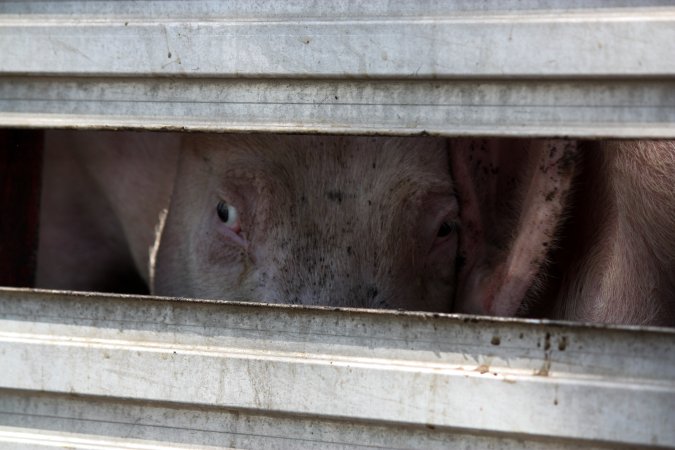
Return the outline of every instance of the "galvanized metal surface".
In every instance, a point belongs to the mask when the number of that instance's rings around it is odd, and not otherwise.
[[[180,130],[416,134],[508,136],[675,137],[675,81],[551,82],[514,81],[456,81],[452,82],[321,80],[314,81],[284,80],[121,79],[23,78],[0,78],[0,123],[6,126],[176,129]]]
[[[675,38],[675,4],[665,1],[489,1],[361,2],[339,1],[325,3],[301,0],[292,2],[235,0],[230,2],[202,1],[40,2],[0,2],[0,126],[108,128],[179,128],[214,131],[262,131],[517,136],[640,137],[675,137],[675,59],[671,57]]]
[[[476,11],[455,9],[456,1],[437,2],[435,8],[397,6],[396,2],[378,2],[380,9],[370,7],[371,14],[353,1],[332,2],[319,10],[320,3],[307,1],[297,3],[313,6],[314,12],[299,8],[298,15],[279,17],[280,1],[262,1],[244,11],[246,0],[236,0],[212,13],[206,10],[216,2],[188,2],[184,9],[173,8],[158,17],[154,11],[164,9],[163,2],[141,2],[136,16],[121,7],[107,14],[92,12],[78,13],[91,8],[73,6],[71,14],[60,14],[49,7],[49,2],[32,2],[38,14],[3,14],[0,36],[4,51],[0,71],[6,73],[39,75],[52,74],[83,75],[173,75],[209,77],[284,78],[334,78],[355,76],[370,78],[526,77],[547,76],[672,76],[675,72],[675,59],[664,57],[675,37],[675,7],[656,7],[612,8],[596,2],[598,9],[535,7],[529,10],[509,12],[502,1],[485,2],[489,7]]]
[[[284,306],[207,302],[3,289],[0,295],[0,444],[16,448],[69,445],[78,448],[192,448],[233,447],[256,448],[542,448],[675,446],[675,330],[575,325],[534,321],[409,313],[350,311]]]

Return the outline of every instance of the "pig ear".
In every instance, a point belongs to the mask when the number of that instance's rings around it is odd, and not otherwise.
[[[460,257],[463,262],[458,274],[458,286],[454,307],[454,311],[477,314],[515,316],[529,290],[536,284],[537,275],[546,263],[546,259],[562,217],[576,165],[577,146],[575,141],[494,139],[490,140],[463,139],[452,142],[450,146],[451,170],[460,206],[461,231],[460,236]]]

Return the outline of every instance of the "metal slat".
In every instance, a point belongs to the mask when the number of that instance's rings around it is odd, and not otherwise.
[[[0,82],[0,114],[0,122],[7,126],[106,128],[130,128],[222,131],[249,131],[414,134],[424,133],[463,136],[477,135],[494,136],[675,137],[675,81],[656,80],[599,82],[595,81],[560,82],[554,81],[456,81],[452,82],[323,80],[309,81],[292,80],[156,79],[24,78],[8,77]]]
[[[0,61],[0,71],[9,74],[57,75],[178,75],[192,77],[297,78],[334,78],[356,76],[370,78],[409,78],[627,76],[672,76],[675,72],[675,60],[664,57],[668,49],[657,44],[675,42],[675,8],[636,8],[627,10],[573,11],[498,13],[483,12],[475,16],[460,15],[453,17],[400,17],[364,18],[348,13],[344,17],[319,19],[303,17],[283,20],[215,20],[208,16],[201,19],[127,19],[117,16],[98,18],[78,17],[53,19],[5,16],[0,22],[0,40],[3,44],[3,57]]]
[[[672,416],[675,399],[675,331],[651,328],[592,326],[508,319],[480,319],[464,316],[347,310],[209,302],[197,303],[166,299],[5,290],[0,293],[0,352],[3,369],[0,378],[0,442],[24,442],[28,437],[57,442],[126,439],[154,445],[199,445],[294,448],[299,445],[356,448],[368,446],[445,448],[450,441],[460,448],[500,446],[507,448],[570,448],[580,446],[675,446]]]
[[[0,11],[0,126],[41,127],[185,128],[212,131],[262,131],[468,135],[479,134],[488,136],[675,137],[675,60],[671,56],[675,33],[675,6],[668,2],[584,2],[578,5],[560,1],[488,2],[436,1],[406,5],[389,2],[331,2],[331,9],[311,2],[239,2],[96,2],[96,9],[86,2],[2,2]]]

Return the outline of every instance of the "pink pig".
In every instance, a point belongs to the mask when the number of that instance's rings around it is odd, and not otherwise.
[[[162,295],[300,304],[531,316],[618,323],[675,324],[675,144],[668,141],[583,142],[546,140],[450,140],[435,138],[263,135],[230,135],[56,131],[47,133],[37,281],[43,287],[89,290],[143,290]]]
[[[456,190],[459,194],[462,229],[459,253],[467,258],[459,273],[458,289],[455,299],[455,311],[508,316],[518,315],[598,322],[641,324],[675,325],[675,141],[619,141],[589,142],[492,140],[486,141],[464,140],[455,142],[450,153]]]

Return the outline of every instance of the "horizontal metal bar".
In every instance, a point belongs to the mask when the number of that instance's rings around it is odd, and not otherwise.
[[[132,17],[157,19],[177,17],[186,18],[208,18],[236,20],[254,19],[262,17],[279,19],[303,17],[310,18],[342,18],[349,16],[364,18],[379,17],[435,17],[460,14],[497,13],[551,11],[570,11],[614,10],[621,11],[650,8],[654,9],[672,6],[672,0],[588,0],[571,2],[567,0],[484,0],[480,2],[461,0],[419,0],[415,2],[392,2],[388,0],[371,0],[367,2],[355,2],[348,0],[333,0],[329,9],[324,3],[311,0],[261,1],[232,0],[225,2],[218,0],[145,0],[141,2],[133,0],[99,1],[94,3],[86,0],[64,0],[54,1],[32,0],[1,0],[0,9],[6,15],[66,17],[76,14],[92,18],[126,15]]]
[[[123,12],[91,18],[76,12],[71,16],[0,14],[0,73],[31,75],[156,76],[258,78],[431,78],[436,79],[473,77],[634,77],[675,75],[675,64],[669,43],[675,42],[675,6],[661,7],[511,11],[476,11],[472,14],[422,15],[400,15],[396,9],[380,11],[380,16],[362,18],[360,6],[350,7],[354,2],[343,3],[341,16],[330,17],[268,17],[268,10],[277,2],[255,2],[263,6],[248,19],[204,16],[196,19],[189,2],[183,14],[158,19],[128,16]]]
[[[157,298],[46,292],[8,289],[0,291],[0,353],[4,365],[0,377],[0,425],[8,427],[6,436],[30,432],[32,420],[51,430],[58,424],[72,423],[73,428],[56,427],[61,432],[94,433],[84,412],[94,408],[115,434],[137,420],[141,424],[124,437],[131,439],[169,439],[143,411],[176,411],[166,428],[200,426],[227,414],[218,445],[236,438],[240,417],[263,417],[282,439],[307,439],[307,430],[316,430],[315,439],[329,443],[354,425],[371,440],[353,440],[352,445],[381,441],[381,429],[401,428],[403,434],[453,436],[463,445],[505,439],[529,443],[552,442],[558,446],[599,445],[675,445],[672,406],[675,402],[675,331],[635,327],[589,326],[547,322],[417,313],[377,312],[210,302],[191,302]],[[66,395],[74,394],[83,406],[56,409]],[[246,439],[266,439],[270,436],[249,427]],[[112,416],[137,410],[121,425]],[[179,419],[187,414],[196,417],[195,421]],[[15,419],[18,412],[33,420]],[[286,430],[281,422],[296,424]],[[300,428],[306,431],[297,435],[291,430]],[[70,417],[78,410],[82,417]]]
[[[450,430],[429,425],[401,424],[391,425],[330,419],[321,417],[266,415],[247,411],[213,408],[206,410],[184,405],[133,402],[107,398],[44,394],[21,391],[0,391],[0,446],[10,444],[12,449],[55,447],[62,448],[130,448],[134,449],[213,448],[238,448],[261,449],[293,449],[304,448],[329,449],[371,449],[375,448],[400,449],[421,448],[433,450],[454,449],[497,448],[509,450],[574,448],[557,440],[514,437],[506,435],[483,433],[476,434],[465,430]],[[607,450],[607,446],[583,441],[583,448]]]
[[[511,136],[626,137],[642,138],[675,137],[675,80],[616,80],[611,82],[583,81],[498,81],[452,80],[448,81],[300,80],[151,79],[42,78],[0,78],[0,125],[22,127],[134,128],[218,131],[265,131],[290,132],[416,134]]]
[[[635,2],[624,0],[577,2],[546,0],[465,2],[457,0],[409,2],[356,2],[337,0],[328,8],[309,0],[288,2],[235,0],[230,2],[202,0],[188,2],[166,1],[129,2],[43,1],[0,1],[0,127],[130,128],[229,131],[471,135],[496,136],[675,138],[675,61],[669,53],[675,38],[675,4],[658,0]]]

